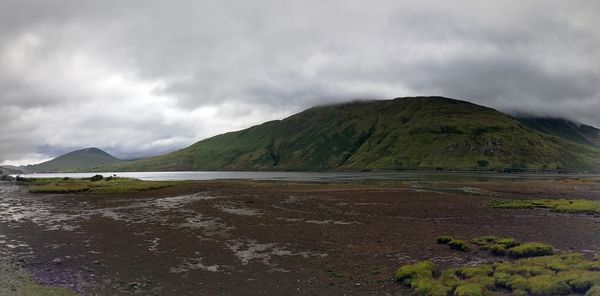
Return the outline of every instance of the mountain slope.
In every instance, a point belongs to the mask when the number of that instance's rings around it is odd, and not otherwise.
[[[600,166],[600,150],[534,131],[510,116],[493,109],[461,101],[439,97],[416,97],[382,101],[370,101],[312,108],[282,120],[269,122],[243,130],[219,135],[196,143],[186,148],[161,156],[100,168],[107,170],[141,171],[156,170],[336,170],[459,169],[463,170],[484,169],[535,170],[549,169],[554,170],[597,170]]]
[[[19,168],[25,172],[30,173],[55,172],[68,172],[79,171],[83,169],[91,169],[100,166],[117,163],[122,161],[103,151],[97,148],[84,148],[86,149],[77,150],[63,155],[49,161],[34,165],[21,166]]]
[[[595,147],[600,148],[600,129],[590,126],[574,122],[569,120],[557,118],[534,117],[528,116],[530,117],[520,117],[517,119],[527,126],[538,131],[570,140],[577,143],[595,146]]]

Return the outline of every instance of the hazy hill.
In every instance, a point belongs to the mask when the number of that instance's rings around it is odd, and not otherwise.
[[[5,166],[0,166],[0,174],[9,174],[7,175],[16,174],[23,174],[23,171],[19,169],[19,167],[8,165],[3,165]]]
[[[77,150],[63,155],[49,161],[34,165],[21,166],[20,169],[27,173],[56,172],[70,172],[84,170],[89,168],[90,169],[100,166],[122,162],[122,160],[118,159],[107,153],[97,148],[84,148],[86,149]]]
[[[224,134],[200,141],[186,148],[161,156],[103,167],[104,170],[142,171],[157,170],[383,170],[420,169],[494,170],[498,169],[517,170],[598,170],[600,166],[600,149],[534,131],[511,116],[489,108],[462,101],[439,97],[415,97],[381,101],[368,101],[312,108],[282,120],[272,121],[243,130]]]
[[[600,148],[600,129],[587,125],[577,123],[569,120],[557,118],[534,117],[528,116],[530,117],[520,117],[518,118],[522,123],[531,128],[541,132],[553,135],[579,143],[594,146]]]

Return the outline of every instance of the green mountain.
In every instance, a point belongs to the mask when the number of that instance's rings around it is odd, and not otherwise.
[[[101,166],[122,162],[122,160],[118,159],[107,153],[97,148],[84,148],[86,149],[77,150],[63,155],[49,161],[34,165],[22,166],[18,168],[27,173],[61,172],[72,172],[91,169]]]
[[[535,131],[509,115],[493,109],[462,101],[439,97],[413,97],[382,101],[366,101],[312,108],[282,120],[272,121],[243,130],[220,135],[200,141],[186,148],[161,156],[103,167],[100,170],[137,171],[164,170],[388,170],[423,169],[484,170],[564,170],[595,171],[600,168],[600,150],[596,148]]]
[[[600,148],[600,129],[587,125],[577,123],[569,120],[558,118],[534,117],[528,116],[530,117],[519,117],[518,119],[525,125],[538,131],[570,140],[577,143],[595,146],[595,147]]]

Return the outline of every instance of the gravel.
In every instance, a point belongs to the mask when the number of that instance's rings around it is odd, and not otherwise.
[[[0,295],[9,296],[13,296],[22,295],[21,288],[23,284],[23,277],[24,275],[22,269],[14,262],[8,258],[0,258]]]

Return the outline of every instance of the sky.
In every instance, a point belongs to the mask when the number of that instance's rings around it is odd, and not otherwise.
[[[362,99],[391,99],[396,97],[437,95],[466,100],[508,112],[561,117],[600,127],[600,1],[522,1],[475,0],[471,1],[333,0],[274,1],[129,0],[55,0],[51,1],[1,0],[0,5],[0,164],[21,164],[36,163],[76,149],[98,147],[120,158],[129,159],[161,154],[181,148],[207,137],[288,116],[312,106]]]

